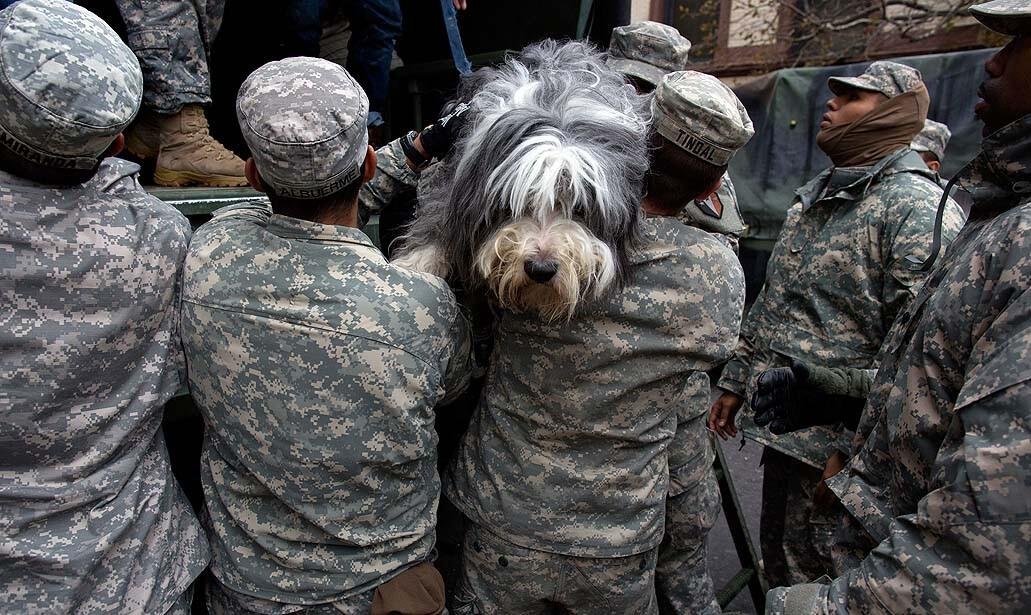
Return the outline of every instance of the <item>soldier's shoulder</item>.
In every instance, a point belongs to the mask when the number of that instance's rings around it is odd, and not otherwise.
[[[676,247],[675,254],[680,258],[690,262],[708,264],[718,268],[739,267],[738,257],[726,242],[717,237],[714,233],[680,223],[680,228],[673,234],[671,243]]]
[[[929,171],[908,169],[904,169],[881,174],[871,186],[868,195],[906,200],[916,205],[924,205],[930,203],[936,206],[944,190]]]
[[[458,303],[455,295],[446,281],[435,275],[405,268],[393,263],[386,263],[385,267],[391,277],[405,288],[407,301],[426,307],[450,322],[458,312]]]
[[[1031,271],[1031,202],[1027,202],[1000,214],[989,223],[978,246],[978,250],[994,257],[1012,266],[1017,266],[1023,271]]]
[[[139,177],[140,169],[139,165],[130,161],[113,157],[109,157],[102,160],[94,177],[87,184],[101,194],[108,195],[125,200],[138,212],[154,216],[169,225],[170,229],[189,231],[190,225],[185,216],[175,207],[148,193],[142,184]]]

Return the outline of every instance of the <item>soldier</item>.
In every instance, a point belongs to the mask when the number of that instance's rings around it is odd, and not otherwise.
[[[738,348],[717,385],[724,391],[711,408],[709,426],[723,437],[735,435],[734,415],[755,388],[756,377],[766,369],[786,366],[795,361],[832,368],[870,369],[891,323],[911,298],[924,275],[918,266],[930,256],[930,237],[942,192],[934,175],[908,144],[923,127],[928,104],[928,93],[917,70],[894,62],[874,62],[860,77],[832,77],[828,84],[834,95],[828,102],[816,143],[835,164],[799,189],[769,261],[765,284],[746,318]],[[806,581],[831,570],[830,541],[838,514],[821,481],[841,468],[852,436],[848,430],[816,427],[778,436],[755,424],[750,413],[741,418],[745,436],[764,444],[764,476],[760,536],[765,572],[773,586]],[[962,223],[962,211],[949,199],[943,211],[944,240],[952,239]]]
[[[665,74],[686,69],[689,62],[688,56],[692,43],[671,26],[651,21],[642,21],[614,28],[606,59],[607,65],[622,74],[642,94],[651,94],[659,84]],[[735,189],[729,173],[724,176],[718,190],[704,199],[693,201],[685,206],[677,216],[685,224],[709,231],[737,252],[739,238],[745,227],[739,208]]]
[[[211,103],[208,52],[222,21],[225,0],[160,0],[149,2],[138,0],[114,0],[127,29],[128,43],[138,57],[144,76],[144,110],[127,139],[127,151],[142,159],[156,159],[154,182],[163,186],[185,186],[196,185],[214,187],[245,186],[244,162],[210,135],[203,106]]]
[[[911,142],[910,148],[919,153],[930,170],[938,173],[944,160],[944,153],[951,138],[951,132],[947,125],[927,119],[923,129]]]
[[[454,613],[527,613],[560,606],[575,612],[657,613],[653,579],[662,533],[667,486],[670,480],[667,457],[675,432],[696,456],[682,459],[683,497],[698,498],[705,515],[718,506],[711,466],[712,450],[700,419],[708,393],[707,371],[728,357],[736,340],[744,296],[744,276],[733,252],[709,234],[681,224],[674,217],[685,204],[685,195],[701,198],[715,191],[732,155],[752,134],[751,122],[732,92],[713,77],[691,71],[666,75],[652,104],[657,117],[653,145],[661,148],[651,172],[647,199],[643,202],[645,243],[631,256],[631,282],[620,291],[582,308],[569,322],[546,323],[533,313],[502,312],[483,397],[445,482],[447,497],[471,519],[463,547],[463,569],[454,600]],[[685,563],[704,573],[704,551]],[[684,518],[682,527],[705,528],[706,522]],[[690,145],[700,139],[713,146],[699,150]],[[711,586],[686,589],[711,596]]]
[[[427,614],[443,612],[443,582],[431,562],[439,487],[433,408],[460,394],[468,379],[469,342],[466,322],[444,280],[391,266],[357,227],[357,194],[375,171],[376,155],[367,144],[365,93],[341,66],[313,58],[290,58],[260,67],[242,84],[237,103],[237,116],[254,157],[246,163],[250,185],[269,194],[272,207],[262,202],[224,208],[196,232],[185,264],[182,335],[189,358],[189,385],[206,423],[201,472],[214,551],[208,601],[212,613],[402,613]]]
[[[146,194],[138,183],[139,166],[113,157],[125,143],[121,134],[139,109],[144,82],[136,58],[107,25],[90,12],[64,0],[22,0],[0,12],[0,350],[0,589],[4,613],[48,613],[189,614],[194,580],[208,564],[208,544],[189,504],[173,477],[161,428],[163,406],[183,384],[183,358],[177,337],[178,282],[190,232],[187,220],[173,208]]]
[[[970,7],[971,14],[992,30],[1015,38],[987,62],[976,113],[985,124],[981,153],[958,174],[958,182],[972,194],[974,203],[966,226],[928,275],[916,298],[900,314],[886,340],[870,398],[857,433],[852,463],[829,483],[849,513],[835,543],[857,555],[852,567],[826,585],[808,584],[771,590],[766,613],[804,614],[845,613],[1025,613],[1031,611],[1031,552],[1026,545],[1031,529],[1031,211],[1031,29],[1031,0],[997,0]]]

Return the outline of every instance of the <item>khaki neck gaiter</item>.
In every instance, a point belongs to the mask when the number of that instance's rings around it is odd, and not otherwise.
[[[929,96],[925,86],[921,84],[918,89],[903,93],[882,103],[865,115],[850,123],[831,126],[820,131],[817,136],[817,144],[831,159],[835,167],[852,167],[871,166],[888,154],[909,145],[912,139],[923,127],[928,112]]]

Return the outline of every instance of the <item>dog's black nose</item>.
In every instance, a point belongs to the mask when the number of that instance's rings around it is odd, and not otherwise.
[[[558,264],[553,262],[543,262],[531,260],[524,261],[524,270],[528,277],[535,282],[540,283],[545,283],[551,280],[558,270]]]

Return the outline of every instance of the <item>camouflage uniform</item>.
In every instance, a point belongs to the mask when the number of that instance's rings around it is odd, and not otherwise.
[[[147,195],[137,181],[138,165],[115,159],[104,159],[88,182],[66,188],[42,184],[0,170],[0,593],[5,613],[188,614],[192,583],[208,562],[207,543],[187,500],[173,478],[161,426],[163,404],[182,386],[183,357],[176,338],[178,279],[189,236],[189,223],[176,210]],[[24,0],[0,13],[0,134],[7,153],[29,151],[31,162],[58,172],[81,165],[97,166],[97,158],[138,110],[143,82],[135,59],[110,28],[85,10],[60,0]]]
[[[362,232],[354,228],[328,225],[272,214],[267,204],[255,203],[221,209],[196,233],[185,264],[182,334],[188,355],[190,389],[207,422],[201,468],[209,530],[214,537],[212,571],[217,582],[208,600],[216,612],[307,613],[368,612],[375,587],[432,557],[438,489],[433,407],[460,393],[467,382],[469,345],[466,322],[443,280],[390,265]],[[343,68],[321,60],[294,58],[260,67],[242,86],[236,109],[263,181],[275,196],[333,193],[360,169],[365,156],[367,99]]]
[[[788,366],[792,357],[815,366],[869,369],[875,366],[875,356],[889,327],[901,309],[910,301],[923,274],[916,268],[928,256],[937,205],[943,192],[919,155],[903,147],[869,167],[829,168],[798,190],[768,264],[765,284],[746,318],[735,357],[728,363],[718,386],[749,399],[757,376],[767,368]],[[747,403],[739,418],[744,436],[764,444],[764,486],[760,536],[766,573],[772,583],[802,582],[823,574],[831,565],[829,545],[837,515],[835,510],[820,510],[811,501],[829,455],[848,451],[851,434],[841,428],[815,427],[779,436],[755,425]],[[831,77],[832,90],[842,85],[880,91],[890,97],[913,89],[909,79],[919,82],[917,71],[894,73],[893,63],[874,63],[865,75],[854,78]],[[954,237],[962,223],[962,210],[950,200],[944,216],[945,241]]]
[[[712,465],[715,451],[705,426],[705,414],[696,414],[680,422],[672,450],[689,460],[682,465],[671,463],[670,491],[666,506],[666,530],[656,569],[656,586],[660,613],[692,612],[703,613],[718,611],[713,584],[706,567],[705,538],[719,517],[721,500]],[[614,29],[606,61],[611,68],[637,80],[659,87],[664,76],[687,67],[691,42],[671,26],[651,21],[642,21]],[[707,231],[737,254],[740,235],[745,229],[732,180],[728,172],[716,193],[706,199],[688,202],[677,216],[682,223]],[[707,374],[693,374],[688,386],[696,397],[698,410],[706,410],[709,404],[711,387]]]
[[[377,168],[376,175],[362,186],[359,193],[359,201],[360,217],[364,224],[372,214],[380,214],[393,200],[407,196],[414,199],[421,175],[412,170],[407,164],[399,139],[395,140],[377,149]]]
[[[669,479],[667,452],[680,417],[698,413],[697,398],[685,381],[721,362],[732,350],[743,300],[743,274],[732,252],[708,235],[669,218],[650,218],[644,223],[647,245],[632,257],[633,284],[586,309],[569,323],[546,324],[533,314],[503,313],[497,329],[495,351],[481,402],[446,480],[447,495],[475,524],[465,550],[464,574],[455,605],[474,603],[486,613],[531,611],[545,601],[590,609],[607,607],[616,612],[655,612],[651,583],[658,543],[662,540],[665,495]],[[637,583],[613,582],[624,577]]]
[[[210,93],[211,87],[208,63],[208,52],[221,24],[225,4],[224,0],[114,0],[127,29],[128,44],[138,58],[143,71],[145,83],[144,106],[163,115],[177,113],[182,106],[190,104],[207,104],[211,102]]]
[[[702,423],[708,400],[708,371],[729,356],[736,338],[744,296],[743,273],[733,252],[707,233],[665,216],[644,220],[645,241],[631,256],[631,281],[617,293],[582,307],[570,322],[546,323],[535,313],[503,313],[497,326],[495,347],[480,404],[446,479],[446,495],[475,524],[464,548],[463,575],[455,599],[456,612],[538,612],[548,604],[580,612],[658,612],[652,581],[664,528],[667,490],[711,503],[712,449]],[[721,166],[752,136],[751,122],[733,94],[712,77],[691,71],[666,75],[653,100],[652,113],[658,133],[683,145],[693,139],[704,140],[711,148],[697,154]],[[703,548],[701,561],[681,560],[695,576],[705,576]],[[669,549],[697,543],[696,530]],[[700,591],[699,579],[688,578],[681,590]],[[701,526],[700,518],[683,520]]]
[[[935,156],[939,162],[945,161],[944,154],[952,135],[950,130],[947,125],[927,119],[923,129],[911,142],[910,148],[917,152],[928,152]]]
[[[1031,437],[1029,415],[1031,401],[1031,193],[1031,116],[1027,116],[986,138],[981,154],[962,172],[961,182],[975,198],[969,221],[926,280],[917,297],[901,313],[884,344],[878,374],[855,441],[855,457],[842,473],[828,482],[852,517],[837,541],[854,549],[861,561],[829,584],[775,589],[768,598],[767,613],[851,613],[910,612],[1019,613],[1031,611],[1031,554],[1026,545],[1031,529]],[[1031,6],[1023,1],[1024,14],[1031,19]]]

